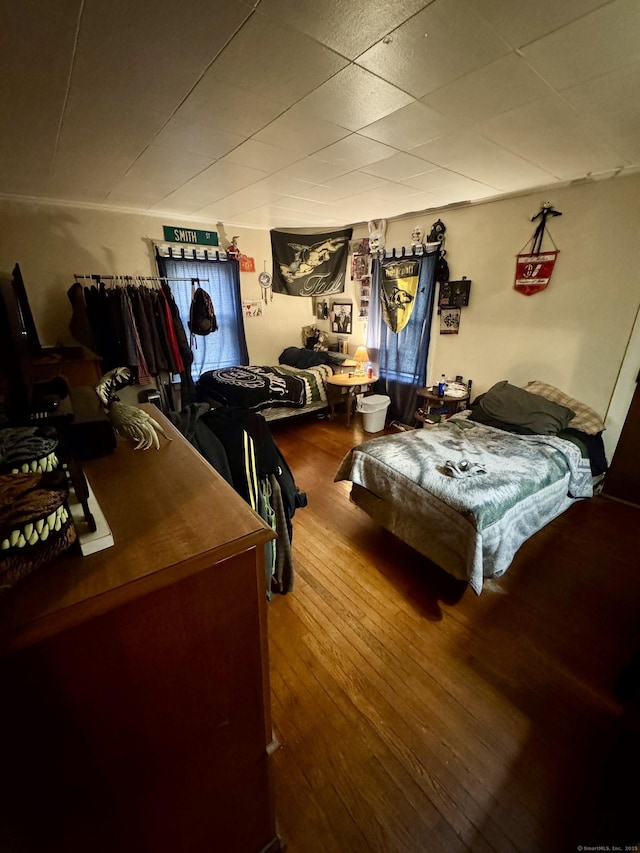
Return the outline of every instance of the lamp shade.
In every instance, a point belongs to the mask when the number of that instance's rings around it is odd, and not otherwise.
[[[365,346],[358,346],[353,356],[354,360],[361,363],[369,361],[369,356],[367,350]]]

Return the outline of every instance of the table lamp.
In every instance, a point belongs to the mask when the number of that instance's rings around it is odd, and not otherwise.
[[[357,366],[355,372],[356,375],[364,375],[365,372],[363,367],[364,363],[369,361],[369,356],[367,350],[365,346],[358,346],[352,358],[357,362]]]

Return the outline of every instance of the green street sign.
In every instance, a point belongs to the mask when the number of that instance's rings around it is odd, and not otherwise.
[[[174,242],[184,244],[203,245],[218,246],[218,232],[193,229],[181,227],[163,226],[164,236],[164,240],[168,242]]]

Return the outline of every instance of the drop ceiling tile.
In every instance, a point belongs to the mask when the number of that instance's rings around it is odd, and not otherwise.
[[[314,156],[307,157],[277,173],[274,177],[276,178],[280,177],[291,178],[313,184],[321,183],[325,183],[352,170],[347,166],[342,166],[331,163],[325,163],[321,161]]]
[[[630,105],[640,103],[640,60],[622,68],[563,90],[562,95],[580,116],[601,121],[604,125],[608,120],[614,120],[622,116],[637,113],[637,110],[630,110]]]
[[[250,90],[255,95],[284,102],[289,106],[320,85],[347,64],[347,60],[291,27],[268,18],[257,11],[215,61],[213,69],[219,77],[239,87]]]
[[[254,135],[254,139],[272,145],[276,145],[284,149],[294,151],[301,155],[310,154],[343,138],[348,135],[348,131],[343,128],[305,112],[299,105],[296,105]]]
[[[447,169],[432,167],[432,170],[411,178],[406,183],[417,191],[431,193],[448,191],[457,188],[461,189],[471,183],[475,183],[468,178],[454,171]]]
[[[474,12],[474,5],[466,0],[436,0],[421,12],[393,32],[387,44],[383,39],[358,58],[358,64],[419,99],[447,83],[508,53],[510,47]]]
[[[461,176],[486,185],[494,190],[499,189],[506,192],[553,183],[557,177],[542,168],[504,149],[475,133],[470,131],[466,133],[441,139],[415,150],[416,154],[424,157],[430,162],[446,168],[435,174],[429,172],[410,181],[412,185],[419,186],[431,191],[437,188],[434,181],[440,182],[440,189],[459,186]]]
[[[417,194],[418,190],[413,188],[407,184],[394,183],[390,181],[385,181],[365,192],[374,194],[378,197],[386,200],[390,202],[400,201],[404,202],[412,196]]]
[[[559,90],[612,71],[640,58],[640,4],[635,0],[615,0],[607,5],[522,49],[522,56],[550,85]]]
[[[325,206],[321,203],[306,199],[287,196],[282,196],[277,201],[277,207],[286,210],[308,213],[315,217],[322,217],[325,212]]]
[[[68,187],[57,187],[53,190],[48,189],[44,196],[46,198],[77,204],[103,205],[106,201],[106,192],[99,190],[95,190],[82,186]]]
[[[151,7],[146,3],[131,3],[127,0],[110,0],[109,4],[85,3],[79,37],[72,81],[93,87],[98,97],[103,93],[113,92],[143,105],[158,109],[175,108],[189,92],[227,42],[252,12],[247,4],[227,2],[207,3],[189,0],[181,4],[178,24],[175,4],[165,0],[156,0]]]
[[[236,218],[236,224],[240,227],[268,230],[275,224],[272,221],[272,214],[268,208],[262,208],[244,212]],[[215,205],[208,209],[214,219],[217,217]]]
[[[113,189],[130,192],[140,190],[145,192],[163,191],[167,193],[179,187],[194,176],[207,168],[213,162],[210,158],[158,146],[149,146]]]
[[[489,159],[494,155],[497,149],[496,145],[479,134],[472,131],[466,131],[437,139],[413,149],[412,155],[424,159],[430,163],[445,167],[462,160],[469,160],[475,157]]]
[[[629,110],[629,104],[640,103],[640,63],[636,62],[614,72],[575,86],[563,91],[563,96],[580,116],[582,120],[588,122],[599,136],[631,163],[638,164],[640,156],[640,116],[637,110]]]
[[[336,199],[342,198],[380,186],[384,183],[383,179],[357,171],[353,171],[349,173],[333,179],[323,182],[327,186],[336,192]]]
[[[224,162],[270,171],[276,171],[302,158],[299,153],[269,145],[252,138],[244,142],[223,158]]]
[[[277,100],[274,96],[269,98],[262,94],[256,94],[249,90],[225,81],[217,71],[215,64],[196,85],[174,114],[176,118],[206,125],[225,132],[239,135],[248,138],[265,126],[287,109],[288,104]]]
[[[550,94],[549,86],[529,66],[523,59],[515,54],[509,54],[495,61],[475,70],[431,93],[423,98],[422,102],[443,114],[453,117],[467,124],[489,118]]]
[[[206,125],[187,121],[174,117],[163,127],[154,139],[154,145],[171,148],[204,156],[214,160],[219,159],[244,142],[246,137],[240,135],[216,129]]]
[[[564,100],[558,97],[545,98],[476,125],[474,131],[560,179],[573,180],[589,172],[605,171],[621,166],[619,153],[601,141],[597,132],[588,122],[584,122]]]
[[[73,150],[90,153],[95,156],[123,156],[135,160],[153,140],[168,119],[167,113],[120,102],[115,98],[96,99],[90,89],[71,87],[60,132],[59,147],[64,150]]]
[[[341,198],[341,194],[337,189],[323,185],[302,184],[303,189],[299,189],[287,195],[302,199],[306,199],[325,204],[332,203]]]
[[[543,186],[556,180],[554,176],[547,171],[509,152],[497,148],[490,159],[474,156],[466,160],[457,161],[451,164],[451,169],[472,179],[504,192],[511,192],[537,186]]]
[[[49,161],[34,159],[31,152],[23,150],[19,156],[0,156],[0,195],[11,195],[31,197],[44,196],[49,176]]]
[[[129,166],[129,159],[124,157],[93,156],[85,152],[59,150],[56,156],[50,178],[49,191],[54,193],[57,188],[66,188],[85,187],[89,189],[104,191],[105,194],[112,190],[126,172]]]
[[[0,31],[0,54],[3,58],[0,103],[4,108],[17,99],[29,98],[34,109],[46,109],[54,102],[56,112],[60,111],[67,86],[71,64],[75,33],[82,6],[81,0],[61,0],[55,3],[41,4],[7,0],[1,6],[2,16]]]
[[[329,220],[345,227],[366,220],[368,215],[368,209],[365,216],[364,209],[357,197],[350,198],[346,198],[335,204],[329,204],[325,206],[325,213]]]
[[[361,129],[360,134],[380,141],[403,151],[409,151],[413,148],[430,140],[451,132],[459,125],[459,121],[447,117],[421,102],[414,101],[380,120]]]
[[[363,166],[371,164],[391,156],[396,153],[396,149],[355,133],[353,133],[343,139],[315,153],[312,158],[327,163],[331,163],[351,169],[357,169]]]
[[[299,228],[316,227],[321,228],[332,224],[325,215],[307,214],[301,214],[294,210],[273,206],[268,207],[270,227],[277,228]]]
[[[432,167],[423,159],[404,153],[397,153],[392,156],[373,164],[362,167],[361,171],[382,178],[393,181],[405,181],[410,178],[428,171]]]
[[[504,191],[512,191],[530,186],[538,186],[556,180],[548,172],[473,132],[469,131],[454,138],[445,138],[414,150],[416,154],[453,172]],[[430,188],[428,175],[425,180]]]
[[[283,195],[272,192],[263,182],[259,182],[236,192],[229,194],[215,202],[215,206],[219,213],[220,219],[225,219],[236,215],[236,214],[269,204],[277,202]]]
[[[401,90],[356,65],[350,65],[317,88],[300,102],[300,107],[309,113],[353,131],[358,130],[410,103],[413,99]]]
[[[376,189],[372,189],[360,194],[358,198],[358,208],[361,212],[359,219],[364,221],[381,219],[399,215],[403,212],[413,207],[410,200],[411,195],[399,196],[394,199],[390,198]]]
[[[12,0],[1,4],[0,48],[0,158],[25,163],[25,142],[32,149],[30,157],[46,162],[48,168],[54,153],[59,122],[63,109],[71,63],[75,32],[81,7],[77,0],[62,0],[58,3],[40,5]],[[21,179],[10,180],[14,188]]]
[[[385,0],[370,0],[366,3],[346,3],[342,0],[325,0],[320,4],[312,0],[262,0],[259,10],[284,23],[294,21],[301,31],[351,60],[396,27],[400,21],[406,20],[425,6],[430,0],[394,0],[393,4]]]
[[[132,193],[114,191],[109,193],[105,200],[105,204],[110,207],[131,210],[152,210],[159,200],[157,193],[142,193],[138,192]],[[166,212],[189,214],[190,210],[172,210]]]
[[[518,48],[554,31],[606,4],[610,0],[564,0],[560,3],[555,0],[540,0],[534,3],[515,3],[511,0],[474,0],[474,7],[477,13],[481,17],[514,48]]]
[[[416,225],[421,225],[428,234],[432,223],[430,221],[427,227],[426,222],[421,221],[427,211],[431,208],[438,206],[440,196],[426,192],[421,192],[410,197],[410,201],[412,206],[411,210],[405,211],[414,215],[416,220]],[[414,225],[408,225],[404,239],[410,244],[411,235]]]
[[[265,171],[218,161],[194,178],[186,182],[183,186],[167,195],[167,201],[182,204],[194,203],[198,208],[208,205],[262,179],[267,175]]]
[[[303,190],[307,189],[314,184],[288,176],[281,171],[265,177],[258,185],[264,185],[273,195],[289,195],[296,196],[301,194]]]
[[[148,208],[157,213],[190,216],[200,211],[204,203],[202,200],[198,201],[190,201],[180,195],[180,190],[174,193],[169,194],[151,203]],[[117,199],[122,198],[126,201],[127,197],[134,203],[136,194],[132,193],[123,193],[115,192],[110,194],[109,198]],[[145,198],[144,193],[141,198]],[[114,205],[118,202],[114,200]]]

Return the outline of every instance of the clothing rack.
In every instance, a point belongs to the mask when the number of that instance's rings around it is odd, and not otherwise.
[[[209,282],[209,278],[191,277],[177,278],[171,277],[149,276],[110,275],[106,276],[96,274],[74,274],[75,281],[82,280],[89,280],[97,282],[114,281],[123,281],[128,283],[147,282],[152,282],[156,283],[165,282],[188,282],[192,283]]]

